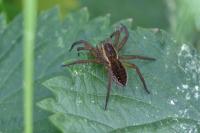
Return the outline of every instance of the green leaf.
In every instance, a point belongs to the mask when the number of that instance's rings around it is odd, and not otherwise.
[[[35,55],[35,91],[34,104],[38,102],[38,105],[49,112],[42,110],[36,106],[34,106],[34,132],[40,133],[55,133],[59,132],[55,126],[62,132],[146,132],[199,132],[200,107],[199,99],[200,91],[199,86],[200,63],[199,54],[189,46],[185,44],[177,46],[171,36],[164,32],[154,32],[149,29],[145,29],[139,28],[135,31],[131,30],[131,20],[124,20],[111,26],[110,23],[109,15],[104,16],[89,20],[89,15],[86,8],[68,15],[63,21],[60,20],[58,8],[55,8],[49,11],[43,12],[38,18],[36,38]],[[68,52],[71,45],[74,41],[81,39],[89,40],[94,46],[100,41],[109,36],[120,23],[124,23],[128,27],[130,34],[130,38],[120,54],[139,54],[154,57],[158,60],[154,62],[140,61],[134,61],[140,68],[144,76],[151,94],[146,94],[140,81],[134,70],[128,69],[128,85],[124,88],[119,87],[113,83],[111,96],[108,107],[108,112],[103,110],[105,100],[107,81],[106,72],[103,66],[90,64],[86,65],[80,65],[68,68],[60,68],[61,64],[72,59],[87,58],[91,58],[84,53],[78,58],[76,51]],[[22,25],[22,18],[20,15],[7,25],[5,22],[5,18],[0,15],[0,108],[0,132],[13,133],[19,133],[23,132],[23,114],[22,69],[22,44],[23,40]],[[51,111],[50,121],[47,119]],[[50,93],[46,88],[54,92]]]
[[[64,44],[70,44],[77,38],[78,34],[82,28],[87,23],[88,19],[88,14],[87,9],[83,9],[68,16],[61,22],[59,16],[59,12],[57,7],[49,11],[44,12],[39,16],[37,25],[38,25],[36,36],[35,55],[35,85],[34,83],[35,89],[34,104],[42,99],[52,95],[41,84],[47,79],[55,76],[64,73],[60,66],[66,56],[65,54],[68,49]],[[22,41],[22,17],[20,16],[16,17],[10,24],[5,25],[3,15],[0,18],[0,83],[0,132],[13,133],[23,133],[23,100],[22,83],[23,85],[22,76]],[[49,113],[40,109],[36,106],[34,106],[34,132],[40,133],[57,133],[58,131],[48,120]]]
[[[166,32],[157,30],[138,28],[132,31],[130,27],[131,20],[124,20],[111,26],[109,24],[109,16],[98,17],[81,25],[76,23],[81,21],[81,17],[76,17],[76,14],[71,14],[66,19],[70,30],[63,36],[59,36],[57,40],[67,39],[67,43],[62,43],[65,47],[69,48],[74,41],[82,39],[89,41],[94,47],[101,41],[108,37],[121,22],[127,25],[130,35],[127,43],[119,54],[132,54],[143,55],[156,58],[156,61],[131,61],[138,65],[144,77],[151,94],[147,94],[144,90],[140,80],[134,70],[127,68],[128,76],[128,83],[126,87],[122,88],[113,83],[111,95],[109,102],[107,112],[103,108],[105,103],[105,99],[107,88],[107,76],[105,68],[101,65],[90,64],[78,65],[66,68],[60,68],[60,74],[54,76],[45,81],[43,85],[51,91],[54,96],[45,99],[37,104],[42,108],[54,114],[49,118],[53,124],[62,132],[79,132],[83,133],[94,132],[148,132],[157,133],[164,132],[168,133],[185,132],[191,132],[195,133],[200,132],[200,81],[199,77],[200,71],[200,55],[189,45],[185,44],[177,45],[175,40]],[[66,51],[65,59],[58,56],[51,60],[59,66],[61,62],[74,60],[92,58],[85,53],[81,53],[79,58],[75,49],[72,53]],[[48,49],[53,56],[55,49]],[[61,44],[49,42],[57,46]],[[50,55],[47,60],[51,57]]]

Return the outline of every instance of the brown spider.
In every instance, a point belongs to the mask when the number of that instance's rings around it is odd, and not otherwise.
[[[70,51],[74,48],[74,46],[82,44],[84,46],[82,47],[78,47],[77,50],[78,52],[82,50],[88,50],[95,58],[96,59],[83,60],[79,60],[66,64],[62,65],[63,67],[72,65],[76,64],[91,63],[103,64],[108,71],[108,82],[106,99],[105,104],[105,111],[107,108],[107,106],[110,94],[112,80],[113,80],[118,84],[122,86],[125,86],[127,82],[127,75],[125,67],[122,65],[124,64],[134,69],[135,69],[141,80],[143,84],[144,88],[147,93],[150,93],[148,89],[147,88],[145,81],[138,67],[134,64],[132,64],[125,61],[132,59],[152,60],[156,60],[153,58],[136,55],[121,55],[123,56],[118,55],[118,53],[122,48],[125,44],[129,36],[128,30],[125,26],[121,24],[121,25],[116,31],[111,34],[109,38],[101,42],[99,46],[93,47],[89,42],[82,40],[78,41],[72,44]],[[121,32],[125,32],[125,36],[119,42]],[[111,41],[114,36],[114,42]]]

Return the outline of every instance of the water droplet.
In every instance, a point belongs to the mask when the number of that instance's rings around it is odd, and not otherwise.
[[[175,105],[174,101],[172,99],[170,102],[171,105]]]
[[[147,39],[145,35],[144,37],[142,38],[146,40]]]
[[[195,85],[195,90],[198,91],[199,90],[199,86]]]
[[[73,72],[74,75],[78,75],[78,73],[75,69]]]
[[[181,129],[186,130],[186,128],[185,124],[180,124]]]
[[[187,117],[185,118],[189,117],[188,113],[188,109],[184,109],[186,110],[179,110],[179,115],[182,117]]]
[[[187,44],[183,43],[181,47],[181,50],[184,51],[185,49],[185,51],[189,49],[189,46]]]
[[[177,90],[180,90],[180,88],[181,87],[177,86]]]
[[[194,96],[197,101],[200,95],[197,91],[194,95]]]
[[[173,106],[177,103],[177,99],[173,98],[169,100],[169,104],[173,105]]]
[[[191,98],[190,93],[186,93],[185,98],[187,99],[185,100],[190,100]]]
[[[184,89],[188,89],[189,86],[186,84],[182,84],[182,86]]]

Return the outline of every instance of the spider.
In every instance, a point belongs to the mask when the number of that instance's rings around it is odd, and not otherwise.
[[[108,72],[108,82],[107,91],[104,110],[105,109],[106,111],[108,103],[111,90],[111,86],[112,82],[113,81],[119,85],[124,87],[127,83],[127,74],[126,70],[124,66],[125,65],[134,69],[135,69],[143,85],[145,90],[148,94],[150,93],[148,89],[147,88],[145,81],[140,71],[140,70],[135,64],[127,62],[127,61],[132,59],[151,60],[153,61],[157,59],[144,56],[136,55],[120,55],[118,54],[119,52],[127,42],[129,35],[129,33],[125,25],[121,24],[120,27],[111,34],[110,37],[101,42],[100,44],[95,47],[94,47],[88,42],[84,40],[77,41],[73,43],[70,49],[70,51],[77,45],[82,45],[84,46],[80,47],[77,48],[78,54],[79,56],[79,51],[83,50],[87,50],[96,58],[92,59],[84,60],[78,60],[67,64],[61,65],[64,67],[73,65],[78,64],[91,63],[95,63],[104,65],[104,66]],[[123,31],[126,34],[120,40],[120,36]]]

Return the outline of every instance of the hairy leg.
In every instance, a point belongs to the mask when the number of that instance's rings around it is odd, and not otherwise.
[[[150,93],[148,89],[147,88],[144,78],[141,73],[138,67],[134,64],[126,63],[128,66],[136,70],[136,71],[139,76],[141,81],[142,81],[145,91],[149,94]]]
[[[126,27],[126,26],[121,24],[121,28],[120,28],[122,33],[123,30],[125,34],[125,35],[122,40],[118,45],[118,46],[117,50],[120,51],[120,50],[126,43],[128,39],[129,35],[129,33]]]
[[[128,39],[129,35],[128,31],[125,25],[121,24],[119,29],[118,29],[114,32],[112,33],[110,37],[113,38],[111,37],[115,37],[114,45],[116,48],[118,52],[125,44]],[[119,41],[121,32],[124,32],[125,34],[125,35],[119,43]]]
[[[84,47],[78,47],[77,49],[78,55],[79,57],[80,53],[79,51],[86,50],[90,50],[88,51],[94,52],[89,49]]]
[[[67,64],[63,64],[62,67],[66,67],[71,65],[80,64],[89,63],[93,63],[102,64],[98,61],[93,59],[94,60],[78,60]]]
[[[111,38],[115,37],[114,42],[114,46],[116,49],[119,42],[120,32],[121,31],[117,30],[115,31],[110,35],[110,39]]]
[[[112,73],[110,69],[108,69],[108,81],[107,92],[105,104],[105,108],[103,109],[107,110],[107,106],[109,99],[111,90],[112,78]]]
[[[91,44],[86,41],[82,40],[76,42],[74,42],[71,47],[69,51],[70,51],[77,45],[82,45],[80,44],[84,45],[85,48],[90,50],[94,50],[94,48]]]
[[[157,59],[153,58],[144,56],[134,55],[123,55],[118,57],[120,58],[118,59],[125,60],[135,59],[146,60],[154,61]]]

